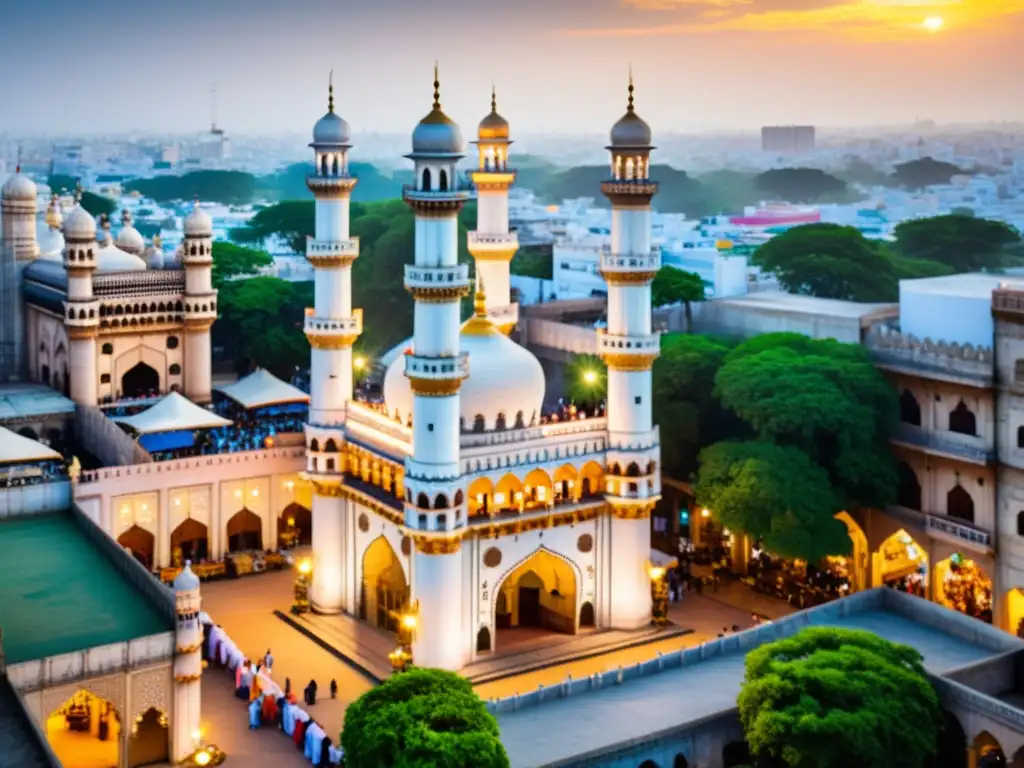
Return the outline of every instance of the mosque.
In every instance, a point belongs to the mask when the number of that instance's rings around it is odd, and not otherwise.
[[[600,332],[599,348],[608,367],[606,416],[540,423],[546,385],[540,362],[508,336],[518,312],[510,297],[509,265],[518,248],[516,233],[509,231],[508,192],[514,181],[509,124],[498,112],[496,102],[479,127],[471,181],[478,200],[477,228],[467,236],[476,279],[473,316],[460,323],[460,300],[472,290],[470,266],[458,263],[457,216],[473,192],[462,183],[458,167],[467,150],[459,127],[443,112],[436,72],[433,105],[411,135],[415,181],[403,193],[415,216],[415,247],[403,280],[415,303],[413,337],[384,376],[384,404],[376,407],[353,399],[353,345],[362,330],[362,312],[352,306],[352,266],[360,247],[349,231],[349,202],[357,180],[349,175],[350,127],[334,110],[332,92],[327,112],[315,126],[312,145],[316,171],[307,182],[316,199],[316,230],[307,254],[315,269],[315,304],[304,325],[312,350],[306,475],[312,483],[313,610],[325,614],[346,613],[386,627],[408,614],[415,615],[414,656],[417,664],[457,670],[502,647],[504,634],[525,627],[572,634],[592,628],[635,629],[650,623],[650,513],[660,494],[659,435],[651,414],[651,368],[659,349],[659,335],[652,330],[650,283],[661,262],[651,243],[650,205],[658,185],[648,178],[652,131],[635,111],[631,81],[626,113],[611,130],[609,179],[601,185],[613,208],[612,245],[599,264],[608,286],[608,328]]]

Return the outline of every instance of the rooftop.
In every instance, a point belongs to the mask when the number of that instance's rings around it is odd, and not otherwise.
[[[1018,280],[1008,279],[1006,275],[999,275],[987,273],[964,273],[951,275],[900,281],[900,289],[917,293],[987,300],[991,299],[992,291],[1004,283],[1008,283],[1012,286],[1024,289],[1024,279]]]
[[[4,564],[4,577],[0,581],[0,617],[6,661],[10,665],[173,631],[173,625],[150,601],[135,588],[97,547],[69,512],[7,519],[0,523],[0,563]]]
[[[914,646],[922,655],[928,671],[938,675],[993,657],[1011,647],[1022,647],[1020,641],[1006,635],[1005,641],[985,631],[993,629],[962,616],[970,624],[960,624],[951,611],[902,594],[893,600],[880,588],[786,618],[758,630],[752,630],[707,644],[708,658],[609,687],[564,698],[553,697],[541,703],[511,711],[498,710],[499,725],[513,768],[541,766],[580,755],[597,753],[658,732],[733,710],[745,673],[745,651],[771,639],[788,635],[807,624],[868,630],[894,642]],[[556,730],[546,726],[551,722],[560,723]],[[631,714],[629,718],[620,717],[625,710]],[[948,633],[941,630],[945,620]],[[700,696],[686,694],[699,690]]]
[[[716,304],[751,310],[774,311],[804,315],[817,315],[842,318],[861,321],[862,325],[871,324],[879,319],[896,316],[898,312],[898,303],[865,303],[807,296],[774,291],[752,293],[742,296],[717,299]]]
[[[0,423],[9,420],[23,419],[46,415],[73,413],[75,409],[74,403],[56,391],[44,385],[32,383],[11,383],[0,385]]]

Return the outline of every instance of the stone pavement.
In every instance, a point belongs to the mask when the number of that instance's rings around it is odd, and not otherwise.
[[[703,597],[708,599],[746,612],[749,620],[751,614],[756,613],[765,618],[773,620],[792,614],[797,610],[786,601],[758,591],[742,580],[721,581],[717,590],[709,586],[704,588]],[[684,600],[689,597],[697,595],[694,593],[686,593]]]

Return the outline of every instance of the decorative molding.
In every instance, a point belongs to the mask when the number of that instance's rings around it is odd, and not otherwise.
[[[600,273],[608,285],[635,285],[649,283],[654,279],[656,273],[651,271],[606,271],[602,270]]]
[[[609,501],[608,504],[613,517],[620,520],[640,520],[650,518],[652,512],[656,503],[656,500],[650,500],[644,499],[633,503],[618,501]]]
[[[449,303],[458,301],[469,294],[470,290],[469,286],[463,285],[459,286],[437,286],[433,287],[417,286],[406,286],[406,290],[413,296],[414,300],[426,303]]]
[[[79,327],[72,327],[68,326],[66,330],[69,341],[73,341],[95,339],[98,335],[98,327],[83,328]]]
[[[191,645],[185,646],[178,646],[176,650],[179,655],[185,655],[193,653],[200,651],[202,647],[202,643],[196,643]]]
[[[658,354],[639,354],[635,355],[627,354],[607,353],[600,356],[610,370],[620,372],[635,372],[650,371]]]
[[[131,691],[131,702],[134,715],[142,714],[152,707],[166,714],[171,713],[171,703],[170,688],[171,676],[169,668],[149,670],[132,675],[130,679]]]
[[[993,363],[993,351],[991,347],[968,344],[961,345],[954,342],[936,341],[928,337],[921,339],[912,334],[906,333],[884,326],[876,326],[869,331],[866,341],[868,348],[872,350],[891,350],[895,352],[907,353],[916,357],[945,358],[966,362]]]
[[[553,510],[547,515],[514,519],[488,524],[476,524],[471,527],[467,535],[474,536],[480,539],[495,539],[507,536],[519,535],[536,530],[541,530],[569,525],[573,525],[592,520],[608,508],[606,502],[596,502],[590,507],[563,512],[557,512]]]
[[[48,717],[80,690],[84,690],[110,703],[122,718],[123,723],[126,715],[125,710],[125,689],[126,675],[121,673],[97,678],[89,678],[65,685],[44,689],[42,693],[42,713],[44,718]]]
[[[314,488],[314,494],[327,497],[343,497],[344,495],[340,477],[333,480],[325,480],[313,477],[309,478]]]
[[[444,555],[456,553],[460,550],[462,542],[462,535],[458,535],[453,537],[438,537],[415,533],[410,533],[416,548],[417,552],[426,555]]]
[[[314,268],[350,268],[357,257],[358,256],[350,254],[336,254],[332,255],[307,255],[306,258]]]
[[[493,249],[475,248],[471,245],[466,248],[476,262],[510,262],[516,254],[519,248],[518,244],[504,249]]]
[[[306,332],[308,342],[312,348],[322,350],[338,350],[351,348],[360,335],[357,334],[329,335]]]
[[[175,682],[182,684],[186,684],[199,681],[202,675],[198,673],[197,674],[187,675],[179,675],[175,676]]]
[[[456,217],[466,201],[465,199],[431,199],[406,197],[405,201],[413,210],[416,217],[442,219]]]
[[[197,333],[209,331],[216,319],[207,317],[201,318],[190,318],[186,317],[184,321],[184,326],[186,333]]]
[[[455,395],[459,392],[462,382],[462,378],[444,379],[428,379],[409,376],[410,387],[414,395],[429,397],[446,397]]]

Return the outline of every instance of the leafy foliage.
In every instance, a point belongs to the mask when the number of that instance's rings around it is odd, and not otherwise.
[[[931,185],[944,185],[950,183],[953,177],[965,173],[960,168],[952,164],[936,160],[931,157],[926,157],[898,165],[894,168],[894,180],[899,185],[910,189],[919,190]]]
[[[248,221],[246,226],[232,231],[231,236],[233,240],[240,243],[261,244],[267,239],[275,236],[283,239],[295,253],[305,253],[307,237],[311,237],[315,232],[315,200],[293,200],[280,203],[261,209]],[[352,215],[354,219],[361,209],[353,205]]]
[[[212,278],[214,287],[219,290],[225,280],[232,277],[256,274],[261,267],[269,266],[272,262],[272,257],[264,251],[240,246],[228,242],[214,241],[212,249],[213,264],[212,271]]]
[[[182,176],[160,176],[147,179],[139,179],[131,181],[124,185],[124,189],[129,192],[138,191],[141,195],[159,202],[165,202],[198,199],[226,204],[236,204],[252,202],[256,198],[257,190],[257,179],[252,174],[240,171],[222,170],[201,170],[187,173]]]
[[[723,525],[761,540],[767,549],[777,555],[816,562],[825,555],[849,555],[852,545],[844,523],[834,517],[840,508],[825,471],[798,449],[760,441],[723,441],[704,449],[700,455],[700,472],[695,489],[698,503],[714,510],[716,517]]]
[[[664,266],[659,269],[652,282],[651,287],[652,303],[654,307],[659,307],[680,302],[684,304],[687,332],[692,331],[692,302],[705,300],[706,283],[700,276],[695,273],[669,266]]]
[[[415,668],[390,678],[367,692],[349,706],[345,714],[345,724],[340,739],[348,768],[433,768],[440,765],[449,768],[508,768],[509,760],[501,743],[498,725],[468,681],[456,674],[440,670]]]
[[[607,368],[603,360],[596,355],[584,354],[576,354],[565,367],[565,390],[569,397],[581,408],[592,410],[605,400],[607,392]]]
[[[935,753],[942,720],[938,697],[926,675],[921,656],[915,649],[889,642],[871,632],[812,626],[789,638],[760,646],[746,655],[746,675],[738,700],[740,719],[753,755],[780,760],[790,768],[923,768]]]
[[[768,334],[749,340],[730,353],[715,378],[715,390],[723,405],[736,413],[761,440],[799,449],[825,470],[838,498],[838,506],[822,509],[830,517],[849,505],[883,506],[891,500],[896,481],[887,442],[897,416],[897,396],[860,345],[841,343],[833,339],[815,340],[796,334]]]
[[[956,214],[906,221],[895,227],[896,247],[903,258],[928,261],[944,265],[954,272],[963,272],[995,269],[1004,265],[1008,248],[1021,243],[1022,238],[1017,230],[1003,222]]]
[[[66,193],[70,193],[76,189],[79,181],[77,178],[64,174],[54,174],[48,177],[47,184],[53,193],[61,194]]]
[[[401,198],[402,184],[412,182],[412,172],[399,171],[392,176],[383,175],[373,164],[355,162],[349,164],[349,172],[359,180],[352,192],[352,202],[371,202]],[[289,165],[275,174],[259,177],[257,183],[261,195],[268,199],[280,201],[293,200],[312,200],[313,197],[306,184],[306,176],[314,171],[313,164],[304,162]]]
[[[819,169],[809,168],[784,168],[769,170],[759,175],[755,180],[755,187],[762,195],[792,203],[808,203],[826,200],[842,200],[846,198],[847,186],[845,182]]]
[[[117,208],[117,203],[114,199],[88,191],[84,191],[81,197],[80,203],[82,207],[94,217],[98,218],[103,215],[111,216]]]
[[[553,260],[551,248],[542,246],[522,246],[519,250],[509,266],[511,274],[533,277],[545,280],[553,280]]]

